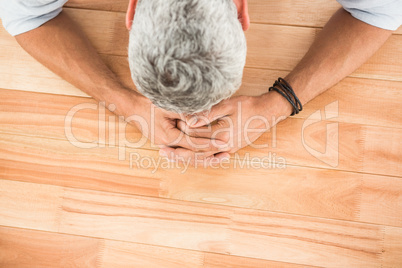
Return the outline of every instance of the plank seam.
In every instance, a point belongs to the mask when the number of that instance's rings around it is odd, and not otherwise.
[[[383,226],[382,229],[382,240],[380,260],[380,267],[382,268],[384,264],[384,260],[385,246],[385,237],[387,226]]]
[[[201,263],[201,267],[205,267],[206,254],[204,251]],[[201,252],[203,251],[198,251]]]
[[[61,224],[62,220],[62,213],[64,202],[65,192],[65,188],[66,187],[57,185],[55,186],[61,187],[61,192],[59,198],[60,200],[58,208],[56,212],[57,231],[57,233],[60,233]],[[43,183],[39,183],[37,184],[41,184]]]
[[[359,146],[362,146],[359,148],[362,148],[363,152],[364,152],[366,148],[367,138],[367,129],[365,126],[362,131],[362,138],[359,142]],[[358,159],[358,163],[362,165],[359,166],[360,171],[363,172],[364,172],[365,168],[366,158],[366,153],[363,153],[361,159]]]
[[[101,238],[100,243],[101,243],[99,247],[98,252],[95,263],[95,267],[97,267],[99,268],[103,266],[105,253],[106,243],[106,239]]]
[[[359,178],[359,185],[357,189],[358,189],[358,193],[355,200],[356,207],[355,210],[355,218],[353,218],[357,221],[361,221],[361,211],[362,199],[363,183],[364,183],[362,178]]]

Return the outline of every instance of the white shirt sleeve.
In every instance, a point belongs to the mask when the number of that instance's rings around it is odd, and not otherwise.
[[[337,0],[344,8],[347,11],[354,17],[366,23],[383,29],[390,30],[395,30],[399,28],[402,24],[402,0]]]
[[[38,27],[57,16],[62,11],[62,7],[68,0],[0,0],[0,18],[5,29],[13,36],[32,30]]]

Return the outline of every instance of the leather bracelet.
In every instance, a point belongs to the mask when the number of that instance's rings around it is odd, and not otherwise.
[[[269,92],[273,90],[277,92],[283,96],[292,106],[293,107],[293,111],[291,115],[292,116],[299,113],[303,109],[302,105],[300,101],[296,95],[293,89],[288,82],[284,79],[280,77],[275,82],[273,86],[269,88]]]

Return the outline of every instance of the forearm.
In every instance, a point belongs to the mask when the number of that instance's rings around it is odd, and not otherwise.
[[[16,40],[27,52],[49,69],[61,77],[97,100],[107,104],[114,103],[117,107],[117,113],[125,115],[123,105],[120,101],[129,96],[132,96],[132,92],[124,88],[113,73],[103,62],[85,35],[66,14],[62,12],[57,17],[38,28],[28,32],[16,36]]]
[[[353,18],[346,10],[340,9],[333,16],[319,34],[307,53],[295,68],[285,79],[290,83],[301,102],[305,104],[323,92],[336,84],[359,67],[371,57],[384,43],[390,36],[392,32],[369,25],[354,18]],[[287,105],[286,112],[288,116],[292,110],[291,106],[284,101],[283,105]]]

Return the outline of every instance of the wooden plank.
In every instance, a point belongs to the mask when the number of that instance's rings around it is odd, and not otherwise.
[[[384,247],[383,262],[382,267],[387,268],[389,268],[402,267],[402,254],[401,256],[402,248],[402,230],[399,228],[390,227],[386,227],[385,229],[384,236]]]
[[[211,248],[215,241],[224,241],[226,237],[226,231],[230,218],[231,209],[219,206],[155,198],[140,197],[103,192],[87,191],[76,189],[20,182],[15,182],[4,180],[0,180],[2,192],[6,192],[7,196],[2,193],[0,201],[2,205],[0,224],[12,227],[20,227],[22,221],[28,227],[32,226],[29,221],[36,215],[37,229],[51,231],[57,231],[68,234],[81,234],[85,236],[100,237],[93,234],[106,227],[111,229],[104,233],[105,237],[100,238],[112,237],[114,239],[131,242],[138,241],[142,243],[158,245],[178,245],[182,248],[187,249],[196,248],[200,250]],[[46,208],[57,206],[56,210],[51,212],[51,218],[45,213],[38,214],[34,208],[38,206],[43,206],[46,200]],[[86,209],[92,209],[95,201],[100,201],[97,206],[103,211],[91,212],[92,216],[86,213]],[[15,198],[20,192],[29,193],[29,198]],[[15,213],[22,214],[18,217],[8,216]],[[94,218],[88,222],[85,215]],[[96,221],[99,216],[105,219],[101,221]],[[62,204],[60,204],[60,193],[62,193]],[[113,225],[106,222],[110,220],[114,221]],[[84,227],[85,223],[92,226]],[[56,225],[59,230],[53,230]],[[86,200],[83,204],[82,197]],[[118,207],[116,211],[114,204]]]
[[[127,267],[131,265],[135,265],[135,267],[144,268],[158,268],[162,267],[171,268],[181,267],[186,268],[190,268],[203,267],[203,261],[205,253],[200,251],[193,251],[174,248],[163,247],[118,241],[105,240],[105,248],[103,252],[102,262],[99,267],[112,267],[117,268],[122,267]]]
[[[123,161],[118,160],[119,148],[104,148],[80,149],[65,141],[7,134],[1,134],[0,149],[0,176],[6,179],[125,193],[165,197],[178,200],[185,200],[292,213],[307,215],[350,220],[356,219],[367,222],[402,226],[402,220],[397,212],[401,209],[402,187],[400,179],[383,176],[375,176],[330,170],[296,167],[289,165],[282,168],[268,163],[251,165],[250,162],[266,161],[270,159],[249,158],[247,162],[238,158],[233,158],[231,163],[220,168],[186,167],[182,165],[170,164],[155,151],[149,150],[126,149],[127,158]],[[377,186],[382,184],[381,191],[375,190]],[[218,176],[219,180],[213,179]],[[398,165],[394,169],[399,169]]]
[[[245,165],[243,168],[233,160],[231,164],[221,168],[185,167],[172,164],[168,167],[166,160],[160,158],[156,151],[127,149],[127,154],[136,154],[135,158],[144,159],[143,165],[140,160],[130,166],[130,158],[118,161],[118,148],[79,149],[65,141],[0,134],[0,177],[5,179],[97,190],[191,201],[284,212],[323,217],[352,220],[358,217],[359,193],[362,176],[359,174],[289,166],[284,169],[269,167],[266,162],[266,168]],[[158,166],[148,166],[151,160],[166,164]],[[378,180],[386,179],[380,176]]]
[[[348,78],[304,106],[304,111],[294,118],[305,119],[318,110],[323,109],[327,104],[338,103],[338,115],[333,118],[328,118],[329,121],[342,122],[397,128],[402,128],[402,115],[398,112],[399,100],[402,96],[402,83],[386,81],[372,81],[364,79]],[[13,133],[45,135],[44,131],[52,131],[52,137],[64,138],[64,118],[70,109],[76,105],[87,103],[93,105],[97,102],[86,98],[62,97],[50,95],[2,89],[0,93],[1,114],[0,118],[2,125],[1,130]],[[262,70],[249,69],[245,72],[251,75],[244,82],[237,95],[259,95],[267,91],[267,84],[276,79],[280,73]],[[80,111],[75,116],[74,126],[75,134],[86,140],[91,141],[96,138],[97,133],[86,137],[77,133],[83,127],[87,133],[91,130],[87,124],[91,125],[97,132],[97,123],[89,121],[97,121],[99,111],[88,109],[84,113]],[[55,129],[39,128],[27,129],[28,125],[40,126],[47,123],[50,119]],[[81,118],[84,114],[87,122],[80,126]],[[105,116],[107,122],[112,114],[107,112]],[[252,74],[262,77],[258,80],[253,78]],[[139,132],[130,127],[128,132]],[[27,112],[32,113],[30,117],[25,116]]]
[[[246,33],[248,47],[246,67],[263,68],[278,70],[292,70],[308,50],[319,30],[314,28],[310,28],[287,26],[271,25],[255,24],[251,24],[249,29]]]
[[[228,237],[227,227],[230,221],[231,209],[223,206],[171,200],[156,198],[141,197],[76,189],[65,188],[63,202],[60,213],[61,221],[60,232],[71,234],[81,235],[132,242],[196,250],[221,252],[223,245],[221,245]]]
[[[365,176],[365,178],[362,182],[361,188],[360,207],[357,219],[362,221],[398,226],[402,223],[402,178],[393,178],[389,177],[379,181],[377,177]],[[382,216],[378,217],[379,213]]]
[[[384,226],[285,214],[246,209],[231,208],[226,206],[143,197],[54,186],[52,190],[62,193],[62,204],[55,213],[59,217],[50,219],[50,224],[46,221],[40,221],[40,229],[44,230],[58,223],[60,232],[73,235],[83,235],[91,237],[195,250],[253,258],[315,266],[342,267],[349,265],[356,267],[379,267],[382,261],[395,266],[400,260],[399,253],[401,228],[389,228]],[[2,203],[15,203],[15,207],[27,207],[27,203],[37,204],[34,200],[41,200],[44,191],[37,191],[37,185],[30,183],[2,181],[2,190],[14,194],[3,198]],[[14,198],[16,191],[22,188],[29,191],[32,199]],[[59,203],[59,195],[47,199],[48,204]],[[19,223],[15,222],[7,222],[12,226]]]
[[[272,131],[261,136],[256,144],[270,144],[269,148],[264,150],[247,147],[239,151],[240,157],[250,152],[254,156],[264,157],[268,152],[274,153],[285,158],[287,163],[294,165],[310,166],[371,173],[375,169],[375,174],[379,174],[396,176],[400,176],[401,172],[401,165],[394,163],[402,161],[398,157],[402,144],[397,142],[402,138],[400,131],[392,128],[380,128],[371,126],[340,123],[332,123],[324,121],[315,121],[311,126],[305,127],[311,121],[298,119],[292,120],[287,119],[278,124],[275,132]],[[382,143],[382,147],[377,143],[381,142],[381,137],[375,135],[379,133],[392,139]],[[380,163],[384,163],[387,169],[380,168]],[[387,162],[390,158],[393,162]],[[302,129],[305,129],[302,135]]]
[[[135,267],[190,267],[202,267],[204,253],[200,252],[132,243],[71,235],[31,230],[6,227],[0,227],[0,267],[7,267],[103,267],[124,267],[135,264]]]
[[[88,37],[98,52],[103,54],[127,56],[127,51],[129,37],[129,33],[125,26],[125,14],[113,12],[97,11],[74,9],[69,9],[67,8],[63,10],[71,17],[71,19],[77,23]],[[98,23],[93,23],[95,19]]]
[[[68,7],[84,9],[98,10],[107,11],[126,12],[128,5],[128,0],[104,0],[100,1],[96,0],[69,0],[65,5],[65,7]]]
[[[320,29],[287,26],[252,24],[246,34],[248,44],[247,67],[283,70],[292,70],[304,55],[316,37]],[[400,45],[402,39],[402,35],[392,35],[382,48],[378,51],[364,64],[360,68],[350,75],[352,77],[360,77],[380,79],[402,81],[402,49]]]
[[[102,240],[93,238],[67,235],[38,231],[5,227],[0,227],[0,267],[17,267],[22,268],[43,267],[99,267],[99,256],[102,246]]]
[[[363,221],[402,226],[402,222],[396,212],[400,207],[397,202],[391,209],[372,209],[373,203],[369,200],[378,198],[378,194],[388,194],[393,197],[402,196],[402,188],[390,183],[388,188],[382,188],[385,192],[372,192],[364,188],[365,199],[362,204],[357,203],[361,179],[368,185],[382,182],[393,179],[382,176],[369,177],[365,175],[287,166],[281,168],[266,161],[273,161],[274,155],[265,154],[254,150],[253,155],[260,154],[261,159],[253,157],[248,159],[248,163],[258,160],[264,161],[264,166],[255,167],[235,156],[230,165],[224,166],[221,170],[211,168],[206,170],[201,167],[188,167],[171,165],[164,169],[149,161],[168,164],[155,151],[115,148],[108,146],[89,149],[77,148],[67,141],[21,136],[10,134],[1,134],[0,173],[4,178],[99,190],[111,190],[115,192],[130,193],[151,196],[158,196],[202,202],[213,202],[231,205],[341,219],[351,219],[358,218]],[[348,147],[341,151],[345,156],[342,161],[344,166],[354,162],[355,168],[360,168],[362,149],[359,141],[350,149],[351,137],[359,137],[353,128],[342,133],[349,138]],[[297,150],[303,146],[288,142],[287,146],[278,148],[282,153],[276,152],[279,157],[286,155],[286,162],[293,156],[294,161],[303,161],[308,166],[311,159],[303,159],[309,155]],[[401,165],[384,162],[392,172],[398,173]],[[123,161],[118,161],[119,151],[124,149],[127,158]],[[357,216],[359,206],[363,206],[362,219]],[[135,162],[141,161],[144,160],[144,165],[137,167]],[[289,132],[290,126],[286,126],[280,131]],[[217,181],[212,178],[218,175],[221,179]],[[253,178],[247,175],[253,169]],[[87,135],[79,137],[90,140]],[[393,204],[391,198],[386,206]],[[390,148],[399,148],[391,143]],[[393,156],[389,152],[384,156]],[[243,150],[243,155],[249,151]],[[377,172],[384,172],[381,168]],[[317,188],[310,188],[313,184]],[[378,218],[379,213],[384,216]],[[36,127],[27,125],[32,129]],[[53,121],[44,117],[49,122]],[[397,149],[394,154],[399,154]],[[354,156],[349,153],[355,152]]]
[[[17,183],[0,179],[0,225],[5,225],[9,226],[34,229],[38,230],[57,231],[58,229],[58,212],[60,208],[62,189],[56,186],[48,185],[29,184]],[[2,167],[0,171],[4,168]]]
[[[251,22],[256,23],[270,24],[289,25],[313,27],[323,27],[329,19],[341,6],[337,1],[325,0],[313,0],[311,1],[295,0],[273,1],[271,0],[249,0],[248,3]],[[394,33],[398,34],[402,33],[402,26]],[[74,0],[78,2],[82,0]]]
[[[159,192],[163,190],[162,183],[160,176],[152,178],[152,173],[143,171],[130,166],[129,157],[122,161],[119,160],[119,153],[117,148],[80,149],[65,141],[50,140],[31,137],[20,137],[14,136],[14,138],[2,136],[0,143],[3,145],[1,155],[0,173],[2,177],[17,180],[74,187],[94,189],[107,191],[113,189],[112,191],[137,194],[149,196],[159,196]],[[21,138],[25,140],[25,146],[18,146],[17,144]],[[145,157],[152,158],[148,155],[146,149],[142,153]],[[154,158],[156,158],[157,152],[151,151]],[[128,150],[135,153],[137,150]],[[178,169],[175,171],[179,172],[182,170]]]
[[[209,268],[234,268],[232,267],[241,268],[300,268],[304,268],[313,267],[315,266],[310,266],[281,262],[263,260],[261,259],[247,258],[236,256],[231,255],[219,254],[205,253],[204,266],[202,267]]]
[[[262,149],[247,147],[239,151],[242,158],[247,152],[252,156],[266,157],[269,152],[285,158],[288,164],[318,167],[331,167],[336,169],[397,176],[401,174],[398,154],[402,145],[398,142],[402,135],[397,128],[390,128],[342,123],[336,123],[317,119],[312,125],[305,127],[310,121],[300,118],[290,118],[278,124],[276,128],[265,134],[258,140],[257,144],[266,144],[269,148]],[[5,95],[2,107],[6,110],[0,114],[2,125],[2,132],[61,139],[65,140],[65,116],[72,107],[79,104],[94,104],[94,100],[40,94],[36,95],[32,93],[28,95],[16,92],[17,96],[13,97],[15,93],[11,91],[4,91]],[[100,140],[99,129],[103,121],[115,122],[116,118],[109,113],[102,115],[99,122],[99,109],[83,109],[75,114],[72,125],[72,133],[76,139],[87,144],[94,141],[98,142],[105,147],[107,143],[111,146],[121,145],[125,140],[118,140],[119,133],[116,133],[109,144],[109,137]],[[141,135],[135,127],[128,126],[125,134],[120,133],[132,142],[141,140]],[[327,126],[330,131],[328,135],[338,135],[338,139],[331,138],[326,146]],[[107,136],[110,128],[105,123],[105,128],[100,132]],[[327,147],[334,150],[327,154],[319,153],[325,151]],[[142,148],[156,149],[148,143]],[[379,164],[386,165],[386,169],[381,168]],[[338,158],[339,163],[330,162]],[[382,140],[380,134],[387,138]],[[399,121],[400,115],[394,119]],[[26,117],[29,110],[30,117]],[[339,146],[339,153],[335,147]],[[388,98],[392,99],[391,93]],[[58,97],[63,99],[57,101]],[[119,122],[120,127],[123,122]]]
[[[256,257],[273,260],[300,263],[308,265],[326,265],[330,263],[334,267],[349,263],[372,266],[376,265],[380,262],[382,235],[381,228],[376,226],[321,220],[296,216],[292,220],[292,216],[273,214],[264,214],[254,211],[250,211],[246,218],[241,218],[254,231],[261,229],[254,220],[257,216],[261,219],[257,223],[273,221],[279,225],[273,233],[260,235],[259,243],[253,243],[255,234],[251,232],[246,234],[239,238],[237,228],[241,228],[240,216],[236,212],[229,233],[226,226],[232,216],[231,209],[224,209],[220,206],[195,206],[194,204],[160,201],[153,199],[138,198],[102,193],[68,189],[65,193],[63,205],[61,231],[76,234],[85,234],[97,237],[120,239],[128,241],[223,253],[228,253],[248,257]],[[277,240],[275,233],[280,231],[286,238]],[[304,221],[303,227],[299,228],[300,220]],[[255,244],[268,246],[255,248]],[[242,241],[251,243],[244,247]],[[274,254],[284,250],[284,254]],[[262,252],[257,257],[255,252]],[[292,250],[298,248],[299,252]],[[113,217],[118,217],[118,221]]]
[[[323,27],[329,19],[341,6],[338,2],[329,0],[314,0],[310,1],[294,0],[275,1],[257,0],[249,0],[248,2],[250,18],[252,22],[257,23],[275,24],[284,25],[292,25],[314,27]]]
[[[402,149],[402,136],[401,131],[397,132],[389,131],[382,132],[380,129],[372,128],[366,132],[366,139],[372,141],[365,144],[365,152],[363,162],[363,171],[370,173],[374,170],[378,170],[378,166],[385,170],[389,169],[394,170],[392,173],[393,175],[401,177],[402,175],[401,155]]]
[[[21,51],[21,55],[14,54],[12,48],[9,52],[17,57],[11,56],[11,59],[4,65],[0,65],[0,84],[4,88],[27,92],[35,92],[84,97],[91,97],[53,73],[34,59],[24,51],[19,48],[16,49]],[[128,67],[128,63],[126,57],[117,56],[113,56],[105,54],[100,54],[101,57],[109,68],[114,72],[125,87],[135,90],[136,89],[131,79],[130,71]]]
[[[330,0],[314,0],[310,1],[294,0],[273,1],[271,0],[249,0],[248,2],[250,19],[252,23],[276,24],[283,25],[289,25],[315,27],[323,27],[329,19],[341,6],[338,2]],[[127,0],[111,0],[97,1],[93,0],[89,1],[79,0],[69,0],[65,6],[68,7],[82,8],[96,10],[126,12],[127,8]],[[395,33],[402,33],[402,28],[399,28]]]
[[[247,34],[249,45],[247,67],[289,71],[295,66],[305,53],[313,41],[319,29],[287,26],[253,24]],[[24,88],[38,91],[44,84],[40,77],[45,77],[55,79],[56,87],[55,91],[61,93],[67,84],[43,68],[38,68],[39,63],[29,63],[35,61],[21,49],[12,37],[1,27],[0,32],[0,45],[5,48],[0,55],[0,87],[11,89]],[[128,33],[124,26],[124,14],[117,14],[112,12],[66,9],[67,13],[79,24],[97,49],[100,54],[127,56]],[[402,59],[401,36],[392,36],[388,41],[368,62],[350,76],[357,77],[402,81]],[[31,75],[42,84],[33,83],[32,78],[27,78],[33,70],[37,71]],[[99,21],[98,17],[102,17],[101,22],[94,25],[93,20]],[[45,85],[48,93],[51,88]],[[129,76],[123,80],[130,80]],[[132,87],[131,80],[128,84]],[[63,89],[56,89],[61,86]],[[125,62],[125,58],[120,61]]]
[[[402,115],[396,111],[399,105],[399,101],[402,97],[402,83],[394,81],[387,81],[353,78],[346,78],[335,86],[317,97],[303,107],[303,111],[294,118],[306,118],[316,111],[331,103],[337,102],[339,112],[337,117],[327,120],[332,121],[360,124],[402,128]],[[266,70],[250,68],[245,68],[244,77],[242,86],[235,95],[248,95],[257,96],[265,93],[278,77],[284,77],[286,72]]]
[[[249,46],[246,66],[250,67],[272,69],[286,70],[290,71],[299,61],[304,56],[319,30],[311,28],[271,25],[252,24],[249,31],[246,32]],[[102,23],[102,27],[98,27],[94,31],[91,17],[100,16],[99,12],[93,11],[67,10],[68,14],[78,23],[87,34],[100,53],[127,56],[128,33],[124,26],[124,14],[118,14],[106,12],[101,12],[103,17],[109,19]],[[402,49],[400,45],[402,36],[392,36],[382,48],[365,64],[350,76],[391,80],[402,81],[402,68],[401,61]],[[117,37],[120,42],[115,42]]]
[[[263,260],[198,251],[195,251],[133,243],[78,236],[24,229],[5,227],[0,227],[0,266],[3,267],[72,267],[126,267],[131,264],[135,264],[135,267],[154,268],[165,267],[165,268],[182,267],[187,267],[191,268],[198,267],[240,267],[262,267],[291,268],[306,267],[301,265]]]
[[[265,258],[273,260],[285,260],[294,263],[332,267],[379,267],[381,262],[382,248],[382,236],[383,228],[372,225],[364,225],[348,222],[301,218],[296,216],[282,215],[238,209],[234,215],[231,227],[231,252],[241,252],[246,256],[258,258]]]
[[[321,108],[326,104],[338,101],[339,105],[339,115],[336,119],[336,121],[392,127],[401,127],[402,118],[397,108],[399,104],[398,101],[401,97],[402,88],[402,84],[398,82],[384,81],[376,81],[364,79],[351,78],[347,78],[333,88],[329,90],[312,101],[304,107],[304,112],[296,116],[300,118]],[[26,90],[67,95],[83,96],[87,95],[53,74],[34,60],[23,51],[25,61],[21,61],[14,59],[10,61],[10,65],[5,69],[6,73],[0,75],[6,78],[0,82],[0,84],[10,89]],[[250,68],[246,68],[244,74],[243,84],[236,95],[259,95],[265,93],[270,85],[280,76],[285,76],[287,71],[275,71]],[[125,58],[117,56],[101,55],[106,63],[117,75],[122,82],[129,88],[135,89],[131,79],[128,64]],[[387,109],[387,113],[382,112]]]

